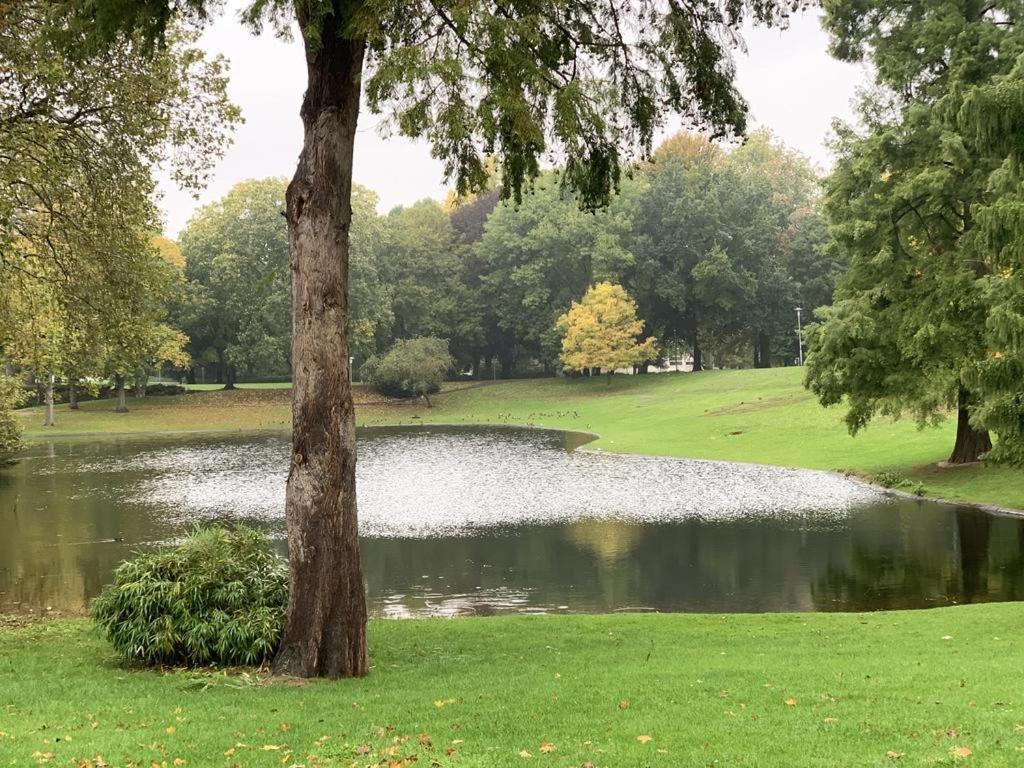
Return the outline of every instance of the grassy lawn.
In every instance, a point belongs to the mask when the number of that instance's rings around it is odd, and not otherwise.
[[[787,615],[632,615],[396,621],[370,621],[372,673],[363,680],[294,685],[247,675],[121,670],[86,620],[53,621],[0,631],[0,765],[370,766],[409,765],[402,759],[416,756],[418,766],[838,766],[929,765],[1018,766],[1024,764],[1024,652],[1019,605],[1005,604],[895,613]]]
[[[1024,473],[1018,470],[978,466],[943,470],[934,466],[951,451],[955,425],[949,421],[937,428],[919,430],[913,422],[880,420],[852,439],[842,423],[842,409],[823,409],[801,385],[801,369],[790,368],[615,378],[609,388],[603,380],[549,379],[490,383],[474,386],[455,384],[433,399],[434,408],[419,404],[381,404],[357,386],[357,417],[362,424],[482,423],[487,424],[528,424],[594,431],[601,436],[591,447],[603,450],[733,460],[856,472],[870,477],[888,469],[921,482],[928,494],[1024,509]],[[109,401],[86,402],[78,413],[58,408],[58,427],[44,430],[40,408],[21,411],[29,438],[67,434],[103,434],[133,432],[287,429],[290,422],[289,391],[278,388],[194,393],[178,397],[155,397],[129,402],[130,414],[114,414]]]

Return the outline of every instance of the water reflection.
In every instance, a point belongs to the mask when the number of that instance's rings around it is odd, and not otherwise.
[[[702,611],[862,610],[1024,598],[1024,520],[928,502],[892,499],[856,483],[820,473],[572,452],[584,437],[539,431],[422,428],[360,433],[360,496],[364,565],[371,610],[387,616],[629,610]],[[83,609],[130,552],[177,538],[196,521],[228,516],[266,526],[284,548],[281,504],[288,447],[282,435],[252,437],[57,443],[35,447],[19,464],[0,472],[0,607]]]

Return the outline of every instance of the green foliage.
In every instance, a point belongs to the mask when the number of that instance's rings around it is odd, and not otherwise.
[[[25,394],[23,386],[17,378],[0,374],[0,462],[6,461],[21,445],[21,428],[12,411],[24,402]]]
[[[682,341],[693,351],[695,366],[701,367],[704,352],[720,362],[734,357],[738,348],[754,341],[754,362],[761,367],[795,358],[794,306],[812,307],[814,301],[829,301],[837,263],[827,263],[821,248],[824,232],[816,213],[819,204],[816,175],[806,159],[784,148],[762,131],[750,137],[744,146],[727,153],[701,136],[682,133],[667,140],[644,169],[632,217],[631,247],[636,264],[625,280],[652,332],[666,343]],[[823,282],[810,286],[809,274]]]
[[[343,3],[338,0],[250,0],[241,17],[255,29],[266,22],[283,31],[296,19],[308,50],[318,51],[332,33],[366,44],[365,79],[366,101],[373,112],[385,113],[403,135],[427,139],[460,193],[487,187],[488,156],[501,158],[503,191],[517,199],[540,170],[541,158],[554,153],[565,158],[564,180],[588,208],[606,203],[619,182],[623,166],[635,155],[649,153],[656,130],[673,113],[720,136],[744,131],[746,105],[734,87],[729,46],[748,16],[767,23],[782,21],[790,5],[764,0],[754,2],[684,3],[641,0],[623,5],[581,0],[554,4],[441,1]],[[175,18],[201,23],[221,5],[213,0],[94,0],[84,6],[76,0],[57,0],[56,5],[69,19],[74,47],[90,49],[133,34],[160,43]]]
[[[454,362],[448,350],[448,342],[431,336],[397,341],[385,355],[371,357],[361,368],[361,377],[382,394],[395,397],[426,397],[430,394],[438,392],[446,372],[450,370]]]
[[[968,409],[974,428],[997,430],[1000,439],[990,458],[1024,457],[1021,446],[1021,382],[1018,349],[1012,341],[1021,316],[1015,277],[1021,218],[1011,201],[1017,190],[1005,159],[1015,140],[995,137],[1014,124],[1012,84],[1024,46],[1014,5],[963,6],[954,2],[907,5],[896,0],[829,1],[825,19],[836,55],[849,60],[869,59],[874,66],[878,88],[861,99],[861,133],[841,126],[836,143],[838,162],[828,184],[827,205],[835,247],[851,259],[851,269],[837,291],[835,305],[809,333],[808,384],[826,405],[846,400],[850,431],[860,430],[875,414],[913,413],[921,423],[935,421],[951,408]],[[986,120],[996,102],[1010,111]]]
[[[273,552],[263,533],[242,527],[230,529],[216,527],[198,530],[177,546],[139,556],[118,566],[113,583],[107,586],[93,605],[93,616],[123,660],[149,665],[261,664],[271,659],[278,645],[287,603],[288,576],[286,563]]]
[[[905,490],[915,495],[922,496],[925,494],[925,488],[922,482],[908,478],[905,474],[897,470],[888,470],[877,474],[872,478],[875,483],[884,487]]]

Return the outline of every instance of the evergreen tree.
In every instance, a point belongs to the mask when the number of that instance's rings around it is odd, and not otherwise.
[[[822,324],[809,331],[808,384],[825,404],[848,401],[847,423],[854,433],[877,414],[913,413],[922,422],[935,420],[952,408],[957,414],[957,438],[949,461],[960,463],[975,461],[992,447],[978,411],[980,396],[971,386],[979,366],[990,356],[984,328],[990,305],[984,294],[992,266],[973,255],[977,210],[993,201],[989,178],[1000,163],[965,136],[957,121],[967,90],[1007,70],[1015,59],[1004,45],[1018,37],[996,6],[973,3],[873,0],[862,4],[837,0],[826,5],[826,25],[833,37],[833,52],[851,61],[869,57],[875,67],[878,88],[861,100],[862,134],[841,127],[837,141],[838,163],[828,185],[828,208],[834,240],[851,261],[850,272],[837,291],[835,307],[822,315]]]

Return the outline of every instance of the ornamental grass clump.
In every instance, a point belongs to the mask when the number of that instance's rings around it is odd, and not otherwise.
[[[245,527],[233,528],[214,527],[197,530],[177,546],[139,556],[122,564],[115,572],[114,582],[106,587],[93,605],[94,617],[119,655],[126,661],[148,665],[258,665],[270,660],[278,648],[287,605],[288,573],[286,562],[274,553],[264,533]]]

